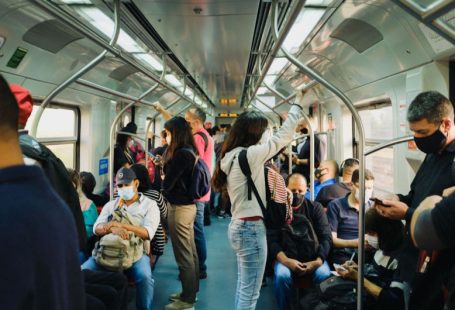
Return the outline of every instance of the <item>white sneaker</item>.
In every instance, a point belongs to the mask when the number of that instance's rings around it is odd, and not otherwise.
[[[167,310],[195,310],[194,305],[193,303],[187,303],[180,300],[177,300],[172,303],[165,306],[164,309]]]
[[[170,295],[169,298],[170,301],[176,301],[180,300],[181,292],[179,293],[175,293]],[[195,301],[196,303],[198,300],[196,296]]]

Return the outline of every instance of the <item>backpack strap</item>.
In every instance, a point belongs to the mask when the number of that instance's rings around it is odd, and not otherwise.
[[[208,139],[207,135],[205,133],[201,132],[196,132],[195,135],[198,135],[202,137],[204,141],[204,152],[206,152],[208,147],[209,142]]]
[[[266,210],[262,200],[254,183],[251,176],[251,171],[248,163],[247,156],[247,151],[246,149],[241,151],[238,158],[239,162],[239,165],[243,174],[247,177],[248,191],[248,200],[251,200],[251,190],[253,190],[259,204],[264,215]]]

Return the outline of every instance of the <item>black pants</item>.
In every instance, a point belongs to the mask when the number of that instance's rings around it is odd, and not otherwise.
[[[105,272],[86,270],[82,270],[83,274],[85,286],[87,306],[88,310],[92,309],[123,310],[127,310],[127,292],[128,284],[126,276],[124,274],[117,272]]]

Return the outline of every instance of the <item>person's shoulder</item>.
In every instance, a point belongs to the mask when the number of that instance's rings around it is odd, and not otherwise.
[[[346,197],[341,197],[336,199],[335,199],[330,202],[327,207],[328,210],[333,210],[342,208],[344,202],[342,201],[346,200]]]
[[[147,195],[143,193],[142,194],[140,198],[140,202],[142,206],[143,205],[146,208],[151,208],[158,207],[156,201],[152,199]]]

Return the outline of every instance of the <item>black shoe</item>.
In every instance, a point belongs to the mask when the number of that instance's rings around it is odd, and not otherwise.
[[[206,279],[207,277],[207,272],[205,271],[200,271],[199,278],[200,279]]]

